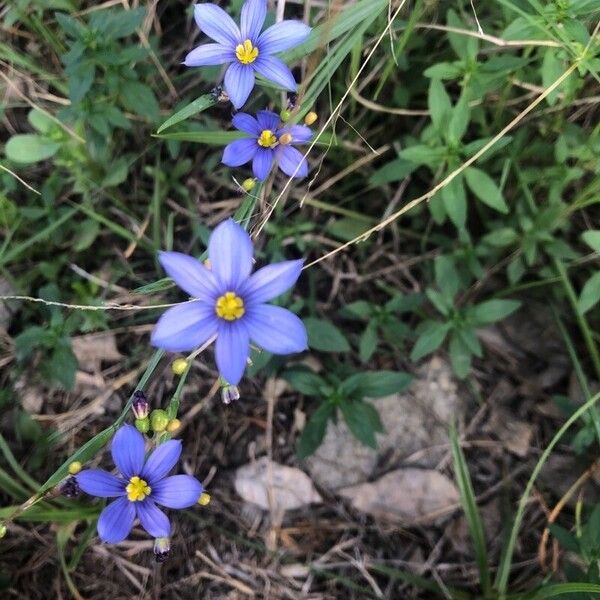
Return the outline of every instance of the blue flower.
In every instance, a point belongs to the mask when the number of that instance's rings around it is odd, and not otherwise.
[[[259,111],[255,118],[245,113],[237,113],[233,118],[233,124],[235,128],[250,135],[252,137],[237,140],[226,146],[223,156],[222,163],[235,168],[252,160],[253,174],[260,180],[264,180],[270,172],[274,161],[286,175],[301,178],[308,174],[308,165],[302,154],[290,144],[308,142],[312,136],[311,130],[303,125],[295,125],[280,127],[280,118],[272,111]]]
[[[294,47],[302,43],[310,35],[311,28],[299,21],[287,20],[273,25],[261,33],[267,13],[267,0],[246,0],[241,10],[241,22],[239,28],[227,13],[217,5],[208,3],[194,5],[194,16],[199,29],[216,42],[199,46],[190,52],[184,60],[184,65],[193,67],[231,63],[225,74],[224,87],[235,108],[240,108],[246,101],[254,86],[256,72],[287,90],[296,91],[297,85],[289,68],[279,59],[271,55]]]
[[[174,509],[182,509],[195,505],[203,491],[201,483],[193,477],[186,475],[167,476],[176,464],[181,454],[181,441],[172,440],[162,443],[145,460],[144,437],[131,425],[123,425],[113,437],[111,449],[113,460],[121,475],[116,476],[106,471],[98,469],[83,470],[75,476],[80,489],[93,496],[117,499],[106,506],[100,515],[97,525],[98,536],[106,543],[118,543],[127,537],[133,526],[136,516],[147,533],[156,538],[168,538],[172,529],[167,515],[158,508],[157,504]]]
[[[273,354],[288,354],[304,351],[307,347],[307,333],[302,321],[287,309],[265,303],[285,292],[295,284],[301,272],[303,260],[279,262],[263,267],[251,275],[253,263],[253,247],[249,234],[230,218],[216,227],[210,237],[208,247],[211,270],[195,258],[176,252],[160,252],[159,259],[164,269],[180,288],[197,300],[168,309],[160,318],[152,333],[152,345],[170,351],[191,351],[216,337],[215,357],[220,374],[229,384],[236,385],[240,380],[246,367],[251,340],[258,346]]]

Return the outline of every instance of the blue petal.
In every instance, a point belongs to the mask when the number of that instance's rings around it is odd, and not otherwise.
[[[279,125],[281,120],[279,115],[271,111],[266,110],[262,110],[257,112],[257,119],[260,129],[259,135],[264,130],[269,130],[275,132]]]
[[[141,477],[146,480],[153,490],[155,485],[169,473],[175,466],[179,459],[182,449],[182,444],[180,440],[170,440],[160,444],[150,455],[142,471]]]
[[[144,437],[136,428],[130,425],[123,425],[114,436],[111,445],[111,451],[113,460],[119,471],[128,479],[134,476],[139,475],[144,463]]]
[[[301,273],[304,260],[294,260],[276,263],[263,267],[250,276],[240,289],[240,294],[244,299],[246,305],[263,303],[269,301],[282,294],[294,285]]]
[[[248,114],[241,112],[237,112],[232,119],[232,123],[235,128],[241,131],[249,134],[255,137],[259,137],[263,129],[255,118]]]
[[[224,150],[222,161],[226,166],[235,167],[240,166],[252,160],[258,148],[256,138],[247,138],[238,140],[237,140],[227,145]]]
[[[302,22],[295,20],[286,20],[275,24],[270,27],[261,34],[258,40],[258,47],[260,52],[266,54],[271,54],[283,51],[294,47],[304,42],[311,32],[311,28]]]
[[[195,5],[194,10],[194,17],[197,25],[201,31],[214,40],[219,43],[229,47],[234,51],[236,45],[241,42],[241,34],[238,27],[228,14],[221,8],[214,4],[205,3]]]
[[[287,354],[301,352],[307,349],[307,333],[304,325],[300,319],[288,310],[280,307],[264,304],[249,306],[244,321],[252,341],[265,350],[274,354]]]
[[[266,0],[247,0],[242,7],[241,12],[240,28],[243,39],[249,39],[253,41],[257,40],[265,21],[267,10],[267,4]]]
[[[297,91],[297,85],[289,68],[279,59],[272,56],[259,56],[256,61],[252,64],[258,73],[262,75],[268,80],[273,82],[288,90],[293,91]]]
[[[252,166],[255,177],[262,181],[266,179],[271,170],[274,158],[274,150],[259,147],[254,157]]]
[[[301,178],[306,177],[308,173],[308,164],[302,153],[290,146],[281,146],[277,148],[276,155],[277,162],[281,170],[290,177]]]
[[[194,505],[198,500],[203,491],[203,487],[197,479],[191,476],[185,475],[175,475],[163,479],[152,487],[151,497],[153,501],[169,508],[178,509],[186,508]]]
[[[115,497],[125,495],[125,481],[103,470],[97,469],[86,469],[77,474],[76,479],[81,490],[90,495],[98,497]]]
[[[221,375],[229,384],[234,385],[238,384],[245,370],[249,353],[249,338],[248,333],[242,322],[238,321],[229,323],[224,321],[220,325],[215,350],[215,354],[217,366]]]
[[[148,499],[135,503],[135,508],[142,527],[153,537],[158,538],[169,537],[171,532],[171,526],[168,517],[157,507],[155,503]]]
[[[191,302],[178,305],[169,309],[160,317],[151,335],[151,342],[153,346],[172,352],[179,352],[190,351],[197,348],[209,340],[217,331],[217,319],[214,309],[214,304],[210,305],[199,302]]]
[[[191,296],[203,299],[212,302],[219,291],[217,283],[214,276],[211,271],[204,266],[200,261],[195,258],[179,252],[159,252],[159,261],[168,275],[172,278],[179,287]]]
[[[98,520],[97,527],[98,534],[103,542],[112,544],[120,542],[124,540],[132,529],[136,511],[132,503],[127,498],[123,497],[111,503],[102,511]]]
[[[229,96],[233,106],[237,109],[241,108],[248,98],[255,84],[255,78],[254,71],[250,65],[244,65],[238,62],[234,62],[228,68],[225,74],[224,83],[225,90]]]
[[[311,130],[309,127],[302,125],[293,125],[284,127],[277,131],[277,138],[284,134],[288,133],[292,135],[292,143],[305,143],[311,140],[313,135]]]
[[[236,58],[235,53],[231,46],[227,46],[216,44],[206,44],[199,46],[188,53],[185,58],[184,64],[189,67],[196,67],[212,65],[218,65],[231,62]]]
[[[212,270],[224,288],[228,291],[235,291],[240,284],[248,277],[252,269],[253,246],[250,237],[246,231],[232,219],[227,219],[215,228],[209,239],[208,250]]]

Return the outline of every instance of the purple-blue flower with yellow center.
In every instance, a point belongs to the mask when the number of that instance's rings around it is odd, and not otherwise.
[[[231,218],[217,225],[210,237],[208,247],[210,270],[195,258],[176,252],[160,252],[159,259],[164,269],[180,288],[196,300],[168,309],[161,317],[152,332],[152,345],[166,350],[177,352],[194,350],[216,336],[215,357],[220,374],[229,384],[236,385],[240,380],[246,367],[251,341],[272,354],[289,354],[307,350],[307,332],[301,320],[290,311],[267,303],[285,292],[295,284],[302,270],[303,260],[284,261],[266,266],[251,274],[253,263],[253,245],[247,232]]]
[[[167,508],[182,509],[195,505],[204,490],[201,483],[192,476],[184,475],[167,476],[179,459],[182,449],[180,440],[170,440],[161,444],[145,459],[144,437],[131,425],[123,425],[114,436],[111,447],[112,458],[119,472],[117,476],[98,468],[80,471],[76,476],[80,489],[93,496],[117,499],[106,506],[100,515],[97,525],[98,536],[106,543],[118,543],[127,537],[137,517],[145,530],[154,538],[169,538],[171,529],[170,521],[163,511],[158,508],[157,503]]]
[[[230,64],[225,74],[224,87],[235,108],[240,108],[247,100],[255,84],[255,72],[286,89],[296,92],[297,84],[289,68],[273,54],[290,49],[302,43],[310,35],[311,28],[298,20],[286,20],[273,25],[261,33],[267,13],[267,0],[247,0],[241,8],[240,28],[225,11],[217,5],[208,3],[198,4],[194,6],[194,16],[199,29],[216,42],[199,46],[186,55],[184,65],[192,67],[226,64]]]
[[[303,125],[281,126],[279,115],[267,110],[258,112],[255,118],[245,113],[237,113],[233,118],[233,126],[252,137],[237,140],[227,145],[224,151],[222,162],[231,167],[237,167],[251,161],[254,175],[260,180],[266,179],[274,162],[287,175],[291,177],[304,178],[308,173],[308,166],[303,154],[291,145],[310,141],[312,134],[311,130]]]

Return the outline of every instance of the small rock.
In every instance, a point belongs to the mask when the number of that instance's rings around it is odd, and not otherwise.
[[[300,469],[286,466],[270,461],[266,456],[257,461],[243,466],[237,469],[235,476],[234,486],[237,493],[246,501],[254,504],[265,510],[272,510],[276,512],[282,512],[299,508],[314,503],[321,503],[322,499],[316,490],[310,478]]]
[[[410,525],[432,523],[454,510],[459,500],[459,493],[453,482],[446,476],[433,469],[406,468],[393,471],[375,481],[347,487],[338,491],[341,495],[349,499],[355,509],[369,514],[375,518],[392,523]]]
[[[312,478],[321,486],[332,490],[366,481],[372,476],[380,458],[385,454],[391,455],[386,464],[393,466],[400,464],[432,468],[437,464],[449,446],[448,432],[450,420],[454,417],[460,420],[463,409],[450,366],[439,357],[434,357],[420,369],[415,380],[407,391],[371,401],[379,413],[386,432],[377,435],[378,449],[374,450],[364,445],[353,436],[341,418],[337,424],[329,423],[327,432],[323,442],[314,455],[307,459],[306,464]]]

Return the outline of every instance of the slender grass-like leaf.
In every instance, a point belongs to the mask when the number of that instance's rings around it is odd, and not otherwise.
[[[173,115],[162,124],[157,130],[157,134],[159,134],[166,129],[189,118],[190,117],[203,111],[215,105],[217,101],[213,94],[206,94],[201,96]]]
[[[481,587],[485,598],[489,596],[491,589],[491,581],[489,569],[484,527],[476,501],[474,492],[465,457],[459,442],[455,425],[453,423],[450,428],[450,437],[455,477],[459,490],[461,502],[473,544],[474,552],[479,572]]]
[[[184,141],[200,143],[211,145],[226,145],[236,140],[248,137],[245,133],[238,131],[207,130],[205,131],[196,131],[178,132],[155,135],[154,137],[178,141]]]

